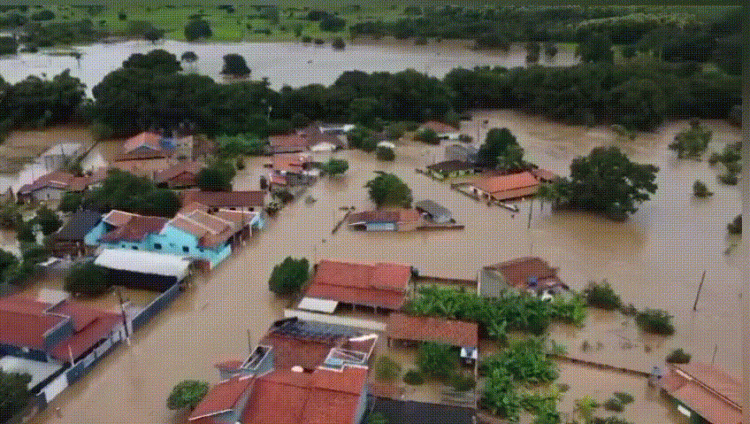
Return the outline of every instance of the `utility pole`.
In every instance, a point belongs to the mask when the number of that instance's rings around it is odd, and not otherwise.
[[[711,366],[714,366],[715,359],[718,348],[718,345],[716,344],[714,349],[711,362]]]
[[[533,207],[533,203],[534,199],[532,198],[529,210],[528,220],[527,225],[527,229],[530,229],[530,225],[532,217]]]
[[[696,311],[698,300],[702,289],[703,283],[705,279],[706,274],[706,270],[704,270],[700,281],[695,300],[693,307],[693,311]]]
[[[247,334],[248,351],[248,355],[252,354],[253,349],[252,348],[252,341],[250,328],[246,330]]]
[[[115,292],[118,297],[120,307],[125,331],[125,335],[129,345],[129,332],[126,313],[124,308],[122,295],[119,287],[115,286]]]

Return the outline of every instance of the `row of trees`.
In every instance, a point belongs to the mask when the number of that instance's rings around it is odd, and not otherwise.
[[[454,69],[442,80],[411,70],[394,73],[346,71],[329,87],[317,84],[296,88],[284,87],[279,91],[271,90],[267,81],[243,81],[228,85],[216,83],[208,77],[180,74],[177,58],[166,52],[155,51],[126,61],[123,68],[108,74],[93,90],[94,99],[93,118],[113,128],[118,135],[129,135],[148,128],[172,128],[187,121],[209,135],[251,133],[263,138],[270,133],[282,133],[303,122],[315,119],[347,121],[381,129],[390,121],[423,121],[427,119],[442,119],[451,112],[475,108],[520,108],[555,119],[576,123],[618,123],[630,129],[651,130],[667,118],[686,116],[725,118],[733,106],[740,103],[740,77],[704,73],[698,66],[649,63],[622,65],[603,63],[583,64],[565,68],[532,67],[511,69],[497,68]]]

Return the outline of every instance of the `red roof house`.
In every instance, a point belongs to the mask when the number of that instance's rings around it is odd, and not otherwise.
[[[163,137],[158,134],[150,132],[143,132],[128,139],[122,146],[124,153],[144,152],[155,151],[162,151],[161,141]]]
[[[208,206],[210,210],[215,211],[221,208],[232,209],[230,210],[238,209],[250,211],[263,207],[266,193],[259,190],[237,191],[216,191],[218,192],[195,190],[184,190],[181,195],[182,205],[185,206],[195,202]]]
[[[456,138],[459,131],[458,129],[450,125],[437,121],[429,121],[424,123],[420,127],[420,129],[430,129],[434,131],[439,137],[448,137],[453,138],[454,133]]]
[[[478,347],[478,327],[476,323],[438,318],[410,316],[402,313],[392,313],[389,317],[386,329],[389,339],[429,342],[437,342],[459,347]]]
[[[412,274],[411,267],[406,265],[387,263],[380,263],[373,265],[358,263],[323,260],[317,266],[315,274],[308,288],[305,296],[309,298],[326,299],[346,304],[357,305],[393,310],[398,310],[404,305],[408,287]]]
[[[480,273],[478,290],[480,294],[490,297],[499,297],[504,290],[510,290],[523,292],[530,291],[550,290],[557,292],[568,290],[568,286],[561,281],[557,274],[559,269],[551,267],[545,260],[538,257],[523,257],[483,267]]]
[[[741,406],[742,402],[742,383],[725,372],[712,366],[699,362],[691,362],[687,364],[672,364],[667,374],[661,379],[660,384],[663,390],[677,402],[678,411],[691,417],[691,422],[705,422],[697,419],[693,415],[701,416],[707,422],[714,424],[740,424],[742,420]]]
[[[501,201],[516,199],[532,196],[536,193],[539,187],[539,181],[532,173],[524,171],[520,173],[482,178],[474,182],[472,186],[474,193],[485,198],[490,198]]]
[[[55,171],[38,178],[30,184],[26,184],[21,187],[18,192],[18,196],[20,200],[33,200],[37,201],[54,200],[60,200],[63,194],[68,191],[77,192],[81,192],[88,188],[90,182],[90,178],[85,176],[81,177],[62,171]]]
[[[192,187],[197,185],[196,178],[199,172],[203,169],[204,165],[198,162],[188,161],[176,164],[156,173],[154,177],[154,182],[158,184],[164,184],[171,188],[179,188]]]
[[[269,136],[269,143],[273,153],[293,153],[305,151],[308,148],[309,142],[306,138],[298,134],[291,134]]]

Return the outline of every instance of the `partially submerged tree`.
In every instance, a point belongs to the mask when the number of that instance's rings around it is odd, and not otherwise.
[[[484,142],[480,147],[477,154],[480,165],[491,168],[495,168],[498,163],[498,157],[505,156],[511,147],[515,146],[520,147],[516,138],[508,128],[493,128],[488,131]]]
[[[192,411],[208,392],[209,386],[207,382],[194,380],[185,380],[175,385],[167,400],[167,407],[171,410],[182,409],[180,408],[188,407]]]
[[[620,297],[616,293],[607,280],[603,280],[600,284],[594,281],[589,282],[583,293],[586,299],[588,305],[608,310],[620,309],[622,303]]]
[[[399,376],[401,372],[401,366],[396,362],[388,356],[384,355],[378,357],[375,366],[375,374],[378,379],[384,381],[392,381],[396,380]]]
[[[108,269],[97,265],[92,262],[73,265],[65,279],[65,290],[76,295],[93,296],[97,296],[102,294],[109,290],[111,286],[111,281]]]
[[[411,189],[396,175],[380,171],[376,171],[377,176],[366,183],[365,187],[368,188],[369,197],[377,207],[389,205],[393,206],[410,207],[411,203],[413,199]]]
[[[428,376],[444,380],[448,378],[458,365],[458,352],[452,346],[440,343],[426,342],[420,344],[416,362],[421,372]]]
[[[742,234],[742,214],[738,214],[727,226],[727,231],[731,234]]]
[[[5,422],[15,415],[25,407],[31,394],[27,387],[33,377],[27,373],[6,372],[0,369],[0,422]]]
[[[271,291],[278,295],[287,295],[297,292],[307,282],[309,275],[309,264],[306,258],[295,259],[290,256],[274,267],[268,282]]]
[[[341,175],[345,173],[349,168],[349,164],[347,160],[341,159],[333,159],[333,158],[323,164],[322,168],[328,175],[333,176]]]
[[[196,183],[201,190],[210,191],[230,191],[232,188],[232,181],[236,173],[235,167],[230,163],[222,162],[218,162],[210,166],[203,169],[202,168],[196,176]]]
[[[376,148],[376,156],[378,160],[385,161],[391,161],[395,160],[395,152],[389,147],[383,146],[381,146]]]
[[[705,183],[700,180],[696,180],[692,186],[693,190],[693,194],[697,197],[703,198],[712,196],[714,193],[710,191]]]
[[[245,77],[250,75],[251,71],[248,67],[245,60],[241,55],[237,54],[228,54],[223,57],[224,63],[221,73],[224,75],[227,75],[239,77]]]
[[[705,152],[712,137],[712,131],[702,126],[696,118],[690,122],[690,128],[679,132],[675,137],[673,142],[669,144],[669,148],[677,152],[678,158],[700,159],[701,155]]]

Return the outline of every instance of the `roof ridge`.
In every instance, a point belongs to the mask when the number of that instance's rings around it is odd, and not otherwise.
[[[219,234],[219,233],[207,226],[193,219],[186,215],[177,213],[179,214],[176,216],[184,219],[191,223],[204,229],[213,235],[215,235]]]

